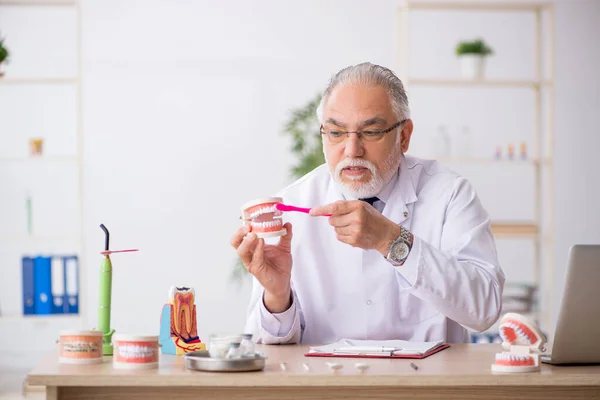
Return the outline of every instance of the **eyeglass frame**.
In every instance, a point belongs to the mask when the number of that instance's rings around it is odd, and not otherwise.
[[[408,119],[404,119],[394,124],[390,127],[386,129],[380,130],[369,131],[381,136],[379,136],[372,142],[376,142],[384,137],[384,135],[390,132],[404,124]],[[363,132],[359,130],[360,131],[356,131],[340,132],[345,134],[345,138],[341,140],[341,141],[337,143],[332,144],[339,144],[343,142],[348,138],[351,133],[356,133],[359,139],[362,141]],[[324,129],[322,124],[320,127],[320,134],[327,136],[328,140],[331,140],[327,134],[323,129]]]

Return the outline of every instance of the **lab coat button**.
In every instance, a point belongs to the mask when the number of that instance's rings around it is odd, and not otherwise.
[[[372,301],[371,300],[367,300],[366,304],[369,305],[373,304],[372,303]]]

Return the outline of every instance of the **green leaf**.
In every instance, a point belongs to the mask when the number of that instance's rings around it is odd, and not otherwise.
[[[472,41],[463,41],[459,42],[455,49],[456,55],[460,56],[466,54],[475,54],[485,56],[493,54],[493,50],[481,39],[477,39]]]

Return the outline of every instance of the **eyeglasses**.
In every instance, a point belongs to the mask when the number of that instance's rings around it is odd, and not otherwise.
[[[322,125],[320,128],[320,134],[326,136],[329,142],[333,144],[337,144],[341,143],[350,136],[350,133],[357,133],[358,138],[366,142],[376,142],[380,140],[385,134],[392,131],[408,120],[404,119],[405,120],[400,121],[388,128],[383,130],[373,130],[357,131],[349,132],[341,131],[333,129],[325,128]]]

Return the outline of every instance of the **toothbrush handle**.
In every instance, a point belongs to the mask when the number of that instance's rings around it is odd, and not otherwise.
[[[306,208],[293,206],[289,206],[292,211],[296,211],[306,213],[308,214],[310,212],[310,208]]]
[[[306,208],[288,205],[285,205],[280,208],[283,211],[293,211],[302,212],[308,214],[310,214],[309,213],[311,209],[310,208]],[[324,214],[324,216],[331,216],[331,214]]]
[[[309,213],[311,209],[310,208],[306,208],[291,206],[287,206],[290,207],[293,211],[297,211],[305,213]],[[324,214],[324,216],[331,216],[331,214]]]

